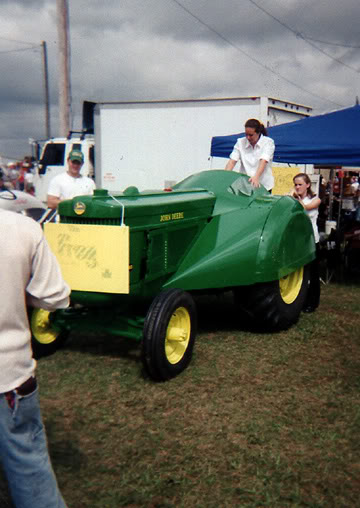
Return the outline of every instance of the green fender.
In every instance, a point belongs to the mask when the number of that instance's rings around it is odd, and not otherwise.
[[[285,196],[273,200],[270,207],[266,205],[266,199],[255,199],[247,209],[241,208],[214,217],[205,227],[175,273],[164,285],[164,289],[180,287],[186,290],[196,290],[240,286],[279,279],[311,261],[315,256],[315,246],[311,223],[302,206],[291,197]]]
[[[312,225],[308,216],[301,205],[291,197],[287,196],[282,196],[271,209],[264,227],[260,241],[257,259],[256,274],[256,282],[261,282],[277,280],[294,271],[298,268],[307,264],[315,258],[316,251]]]
[[[164,284],[164,288],[180,287],[187,290],[230,287],[236,285],[251,284],[254,278],[259,240],[269,209],[261,208],[255,214],[249,209],[237,209],[222,215],[215,216],[206,226],[201,233],[174,275]]]

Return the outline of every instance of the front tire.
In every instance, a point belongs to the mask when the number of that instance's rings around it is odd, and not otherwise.
[[[306,300],[309,283],[309,265],[298,269],[290,274],[277,281],[256,284],[252,286],[245,287],[235,291],[235,300],[255,322],[261,328],[270,331],[278,331],[286,329],[297,322]]]
[[[50,355],[56,352],[65,342],[69,336],[69,332],[64,330],[60,331],[53,327],[50,318],[51,313],[47,310],[37,308],[39,309],[31,309],[29,313],[29,319],[32,336],[31,340],[33,353],[33,357],[36,359]]]
[[[170,379],[178,375],[187,367],[191,360],[197,329],[196,306],[190,294],[178,289],[172,289],[160,293],[153,301],[146,316],[143,333],[142,348],[142,356],[145,369],[154,380],[163,381]]]

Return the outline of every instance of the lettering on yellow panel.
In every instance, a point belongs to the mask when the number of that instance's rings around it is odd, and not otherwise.
[[[62,273],[64,278],[72,290],[125,294],[129,293],[129,227],[123,226],[75,225],[65,224],[46,223],[44,227],[45,236],[61,267]]]
[[[273,195],[286,195],[290,193],[293,188],[293,177],[301,171],[298,167],[277,166],[273,166],[272,170],[273,170],[274,177],[275,181],[275,185],[272,191]]]
[[[84,261],[88,268],[95,269],[97,264],[96,255],[96,247],[91,245],[82,245],[78,243],[73,244],[71,238],[70,234],[59,234],[58,239],[58,254],[61,256],[73,257],[78,260]]]

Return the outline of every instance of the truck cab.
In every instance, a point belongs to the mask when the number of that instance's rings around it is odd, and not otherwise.
[[[70,133],[68,137],[64,138],[52,138],[46,141],[42,148],[34,177],[35,196],[42,202],[46,202],[49,184],[52,179],[57,175],[67,170],[67,159],[69,154],[74,148],[82,151],[84,155],[84,163],[81,172],[84,176],[94,177],[94,137],[91,135],[84,135],[80,133]],[[36,141],[35,145],[39,146]]]

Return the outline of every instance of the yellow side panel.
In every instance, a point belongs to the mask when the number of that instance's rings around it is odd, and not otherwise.
[[[60,264],[63,276],[66,281],[73,290],[97,292],[129,294],[129,226],[113,226],[81,225],[46,223],[44,227],[45,236],[52,250],[56,256]]]
[[[286,195],[290,193],[294,188],[293,181],[293,177],[299,173],[304,171],[297,167],[273,166],[272,168],[275,181],[275,185],[272,191],[272,195]]]

